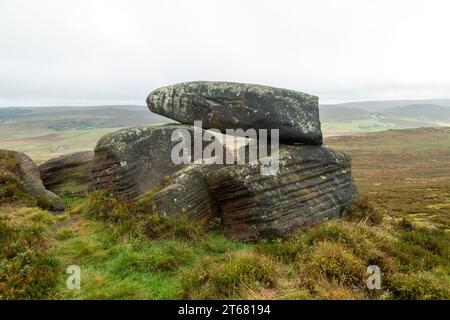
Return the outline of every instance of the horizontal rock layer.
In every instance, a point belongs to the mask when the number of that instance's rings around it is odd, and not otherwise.
[[[38,168],[43,182],[46,188],[59,195],[75,195],[79,196],[86,195],[88,191],[91,179],[92,162],[94,155],[93,151],[83,151],[65,155],[51,159],[42,164]]]
[[[281,146],[280,151],[280,162],[278,174],[273,176],[261,176],[259,166],[244,165],[228,166],[207,174],[206,179],[211,193],[219,205],[226,234],[235,239],[249,241],[269,237],[287,236],[296,228],[340,216],[344,211],[349,202],[355,198],[357,193],[351,174],[351,158],[343,152],[324,147],[310,146]]]
[[[174,164],[171,158],[172,148],[180,143],[179,141],[171,141],[172,132],[177,129],[185,129],[193,137],[193,127],[182,125],[157,125],[123,129],[106,135],[99,140],[95,148],[92,170],[92,179],[93,187],[107,190],[117,196],[125,200],[130,200],[144,194],[153,188],[161,186],[163,178],[181,169],[182,165]],[[193,153],[193,139],[191,139],[191,150]]]
[[[237,240],[252,241],[262,238],[287,236],[296,228],[313,224],[331,218],[339,217],[344,211],[349,202],[355,198],[357,193],[351,174],[351,158],[343,152],[319,146],[290,146],[282,145],[280,148],[279,169],[277,174],[272,176],[261,175],[260,166],[247,164],[226,166],[208,165],[190,167],[174,174],[171,178],[168,186],[158,193],[154,199],[156,212],[169,215],[178,215],[185,214],[193,218],[198,218],[205,224],[218,216],[222,219],[226,235]]]

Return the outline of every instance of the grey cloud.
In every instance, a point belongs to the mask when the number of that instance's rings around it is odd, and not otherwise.
[[[69,105],[109,103],[145,103],[145,97],[151,90],[167,84],[193,80],[222,80],[257,83],[289,88],[316,94],[324,101],[342,101],[366,99],[428,98],[450,98],[450,44],[447,40],[450,21],[447,17],[450,7],[449,1],[418,1],[404,0],[292,1],[276,0],[220,1],[198,0],[182,1],[166,0],[162,1],[44,0],[2,0],[0,4],[0,106],[15,105]]]

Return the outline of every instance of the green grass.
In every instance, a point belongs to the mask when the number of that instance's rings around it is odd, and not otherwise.
[[[142,200],[132,204],[122,202],[102,191],[97,191],[90,194],[86,200],[73,201],[69,209],[71,213],[70,224],[57,232],[56,236],[57,242],[54,248],[54,253],[62,265],[80,265],[82,272],[82,290],[73,292],[65,287],[66,274],[61,274],[59,284],[55,289],[55,299],[176,299],[182,296],[180,289],[180,273],[190,269],[192,265],[206,257],[217,257],[230,250],[239,251],[247,246],[228,239],[217,233],[205,233],[197,223],[181,218],[164,217],[151,214],[148,207],[143,205]],[[111,212],[111,217],[104,213]],[[150,201],[149,197],[143,198]]]
[[[0,296],[4,298],[87,299],[328,299],[449,299],[450,235],[444,232],[413,226],[406,227],[403,222],[374,218],[375,209],[365,198],[354,202],[352,212],[345,220],[331,221],[320,226],[299,230],[287,239],[267,240],[252,244],[236,242],[226,238],[218,231],[203,231],[195,222],[179,218],[156,216],[134,203],[124,203],[103,192],[94,192],[86,198],[65,199],[68,204],[65,215],[55,216],[42,209],[21,207],[13,211],[0,206],[0,241],[4,248],[0,261],[1,279]],[[378,264],[382,271],[382,289],[375,292],[365,289],[366,269],[369,264]],[[78,265],[81,269],[81,290],[71,290],[66,287],[68,275],[64,272],[69,265]],[[99,211],[104,200],[111,212],[116,211],[111,218]]]
[[[93,150],[99,138],[108,133],[116,130],[119,128],[93,128],[80,130],[72,129],[61,131],[57,131],[49,129],[28,129],[17,131],[15,129],[5,128],[4,134],[0,134],[0,141],[2,148],[24,152],[32,158],[35,162],[39,164],[51,158],[73,152]]]

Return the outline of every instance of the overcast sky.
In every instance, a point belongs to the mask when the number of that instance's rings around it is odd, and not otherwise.
[[[71,105],[120,104],[124,103],[145,104],[145,98],[154,89],[168,84],[197,80],[220,80],[263,84],[293,89],[319,95],[321,103],[357,100],[414,98],[450,98],[450,1],[374,0],[305,1],[219,0],[108,1],[92,0],[0,0],[0,106]]]

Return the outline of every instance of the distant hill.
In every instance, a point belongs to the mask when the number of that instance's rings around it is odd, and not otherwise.
[[[386,116],[393,117],[415,118],[422,119],[434,120],[439,121],[450,120],[450,108],[437,105],[433,104],[416,104],[410,105],[390,108],[385,110],[381,110],[380,113]]]
[[[346,121],[350,120],[361,119],[369,117],[370,113],[368,111],[361,109],[353,108],[338,106],[322,106],[319,108],[320,114],[320,118],[322,122]]]
[[[26,125],[29,129],[38,127],[52,129],[58,131],[70,129],[101,128],[116,128],[160,123],[163,122],[174,122],[171,120],[150,112],[146,106],[123,106],[116,105],[112,106],[74,107],[44,107],[22,108],[18,107],[4,108],[0,108],[0,126],[2,120],[10,120],[4,124],[13,123],[20,125]]]
[[[327,105],[322,105],[323,107],[328,106],[336,106],[348,108],[352,108],[361,109],[365,110],[369,112],[376,112],[387,109],[391,108],[402,107],[410,105],[437,105],[443,107],[450,107],[450,99],[419,99],[417,100],[397,100],[375,101],[364,101],[343,103],[339,104]]]
[[[346,135],[360,133],[382,131],[390,129],[398,129],[427,127],[450,126],[450,99],[433,99],[429,100],[411,100],[389,101],[377,101],[355,102],[331,105],[320,105],[320,114],[323,131],[325,135]]]
[[[0,149],[10,149],[25,152],[39,163],[53,157],[72,152],[87,150],[92,150],[100,137],[109,132],[125,127],[175,122],[172,120],[150,112],[146,106],[130,105],[115,105],[111,106],[73,107],[62,106],[58,107],[22,107],[0,108]],[[396,129],[445,126],[450,126],[450,99],[448,100],[427,100],[419,101],[415,100],[393,101],[360,102],[332,105],[321,105],[319,109],[323,134],[327,136],[347,135]]]
[[[98,139],[109,132],[125,127],[166,123],[174,121],[150,112],[146,106],[115,106],[71,107],[31,107],[21,108],[17,107],[5,108],[0,108],[0,149],[10,149],[24,152],[30,156],[39,163],[53,157],[59,156],[67,153],[93,149]]]

